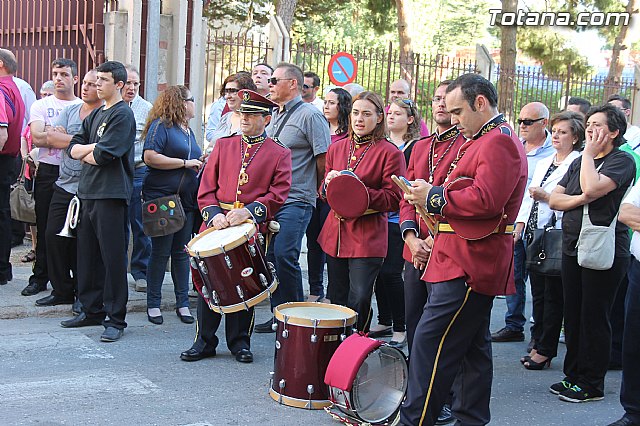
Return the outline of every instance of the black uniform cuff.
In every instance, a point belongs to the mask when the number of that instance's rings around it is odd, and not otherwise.
[[[403,241],[405,238],[405,232],[409,231],[413,231],[417,237],[418,236],[419,236],[418,228],[418,224],[413,220],[404,220],[400,225],[401,234]]]
[[[443,215],[442,212],[443,209],[447,203],[444,193],[444,187],[438,186],[433,186],[429,192],[427,199],[426,208],[428,212],[434,214]]]
[[[257,223],[262,223],[266,220],[267,216],[267,209],[265,205],[257,201],[255,201],[245,206],[249,212],[253,217],[254,221]]]
[[[201,214],[203,221],[206,225],[208,228],[210,225],[210,223],[217,214],[222,213],[223,213],[223,211],[220,206],[215,205],[211,205],[205,207],[201,209]]]

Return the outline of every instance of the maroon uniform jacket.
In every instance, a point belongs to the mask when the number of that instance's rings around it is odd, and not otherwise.
[[[427,198],[427,210],[437,215],[438,220],[463,220],[466,226],[477,226],[473,221],[502,217],[501,225],[514,224],[523,196],[527,179],[527,163],[524,148],[502,116],[498,115],[484,126],[473,138],[468,140],[460,151],[465,154],[450,168],[451,172],[443,186],[433,186]],[[511,234],[502,232],[491,234],[479,240],[467,240],[454,233],[440,233],[436,235],[432,252],[422,279],[428,282],[436,283],[463,277],[474,291],[487,295],[513,294],[515,290],[513,260],[514,242]],[[454,180],[461,177],[473,178],[473,185],[462,188],[448,187]]]
[[[443,185],[450,165],[456,156],[459,149],[466,140],[459,132],[455,126],[440,134],[434,133],[430,136],[417,141],[414,147],[410,158],[406,176],[408,180],[423,179],[435,185]],[[400,204],[400,226],[403,237],[406,230],[413,230],[422,240],[428,236],[428,228],[416,212],[415,207],[403,199]],[[407,262],[412,262],[412,255],[407,245],[404,245],[403,257]]]
[[[244,203],[256,222],[260,224],[273,217],[286,200],[290,189],[292,168],[290,150],[269,138],[260,137],[251,139],[255,143],[246,144],[250,138],[234,135],[218,139],[204,169],[198,193],[198,203],[203,219],[203,228],[209,226],[214,216],[227,210],[236,200],[236,192],[239,201]],[[247,182],[239,187],[238,183],[241,166],[241,156],[247,164],[246,168]]]
[[[331,144],[327,153],[325,177],[330,170],[345,170],[357,164],[353,171],[366,186],[369,196],[369,208],[381,212],[367,215],[354,219],[339,219],[332,210],[329,214],[319,236],[318,241],[324,252],[333,257],[346,258],[385,257],[387,253],[388,237],[387,212],[397,211],[402,194],[400,188],[391,181],[391,175],[404,175],[406,170],[405,160],[401,151],[394,145],[385,139],[364,143],[356,144],[348,137]],[[352,143],[355,150],[351,156]]]

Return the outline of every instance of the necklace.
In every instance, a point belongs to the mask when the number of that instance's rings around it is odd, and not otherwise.
[[[355,134],[353,138],[350,142],[349,154],[347,158],[347,170],[354,172],[368,151],[374,144],[372,135],[368,135],[363,137],[359,137]],[[369,142],[369,143],[362,153],[358,159],[355,155],[356,149],[360,148],[360,144]],[[352,167],[351,163],[352,161],[356,161]]]
[[[457,166],[457,164],[464,155],[466,151],[474,141],[474,139],[469,139],[460,148],[456,157],[451,164],[448,171],[445,179],[444,182],[448,182],[450,174],[454,171]]]
[[[438,159],[434,166],[434,159],[438,156],[435,152],[435,145],[438,140],[436,135],[432,141],[430,148],[430,155],[428,158],[428,168],[430,173],[429,178],[429,183],[432,184],[434,180],[434,175],[435,171],[442,160],[445,157],[452,147],[456,140],[454,137],[449,144],[446,149]]]
[[[249,177],[246,171],[249,165],[255,157],[257,153],[263,145],[265,139],[264,135],[256,138],[251,138],[243,136],[241,139],[241,166],[238,177],[238,186],[246,185],[249,181]],[[258,144],[257,148],[250,157],[249,157],[249,149],[253,144]],[[248,156],[248,160],[245,160]]]

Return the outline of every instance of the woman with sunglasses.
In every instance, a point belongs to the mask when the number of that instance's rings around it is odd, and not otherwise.
[[[210,135],[210,144],[205,148],[209,152],[212,150],[215,143],[219,138],[232,135],[240,131],[240,124],[241,114],[237,111],[240,106],[242,100],[238,97],[238,92],[244,89],[256,91],[257,88],[249,73],[245,72],[240,72],[231,75],[225,79],[221,93],[226,98],[227,107],[229,112],[223,114],[218,124],[216,130]]]
[[[319,196],[316,201],[316,205],[306,231],[307,247],[307,260],[309,272],[309,296],[307,300],[311,302],[320,301],[329,303],[330,299],[326,299],[323,285],[324,265],[326,261],[326,256],[317,241],[319,235],[330,209],[328,204]],[[347,138],[349,127],[349,117],[351,110],[351,95],[345,90],[341,88],[330,89],[325,97],[323,107],[323,113],[330,126],[331,143]]]
[[[388,252],[376,281],[375,289],[378,311],[378,325],[371,328],[371,337],[391,336],[390,346],[400,348],[405,346],[407,340],[406,336],[404,298],[404,283],[402,275],[404,261],[402,254],[404,244],[399,225],[399,212],[393,212],[388,214]],[[414,101],[407,99],[398,99],[391,102],[387,115],[388,140],[402,151],[407,165],[414,144],[420,137],[420,126],[421,118]]]
[[[188,292],[189,286],[189,258],[184,248],[191,238],[194,216],[198,212],[197,199],[198,183],[197,174],[202,164],[200,159],[202,152],[188,123],[195,116],[194,99],[188,88],[184,86],[171,86],[159,95],[149,113],[142,137],[145,141],[143,152],[143,158],[148,167],[143,184],[142,191],[143,200],[150,200],[175,194],[179,194],[186,218],[183,228],[172,234],[151,238],[152,246],[147,275],[147,306],[148,320],[154,324],[163,324],[163,319],[160,309],[163,283],[167,261],[171,256],[171,272],[176,300],[176,314],[183,323],[192,324],[194,319],[189,310]]]
[[[323,197],[327,197],[327,191],[341,190],[330,185],[345,185],[345,175],[356,175],[358,180],[351,180],[355,188],[363,188],[369,203],[359,207],[352,218],[341,217],[335,210],[346,211],[353,206],[353,199],[331,200],[330,205],[333,211],[328,215],[318,240],[327,257],[329,283],[328,296],[332,303],[348,306],[358,312],[357,329],[363,332],[368,332],[371,319],[371,302],[375,280],[387,253],[387,213],[398,210],[402,192],[391,180],[392,175],[404,175],[406,171],[405,161],[400,151],[385,138],[386,128],[383,102],[379,95],[366,90],[355,97],[352,107],[349,136],[330,145],[326,156],[325,177],[321,190]],[[332,180],[340,176],[343,183]]]

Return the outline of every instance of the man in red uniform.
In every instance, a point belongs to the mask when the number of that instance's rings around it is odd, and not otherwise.
[[[4,285],[13,279],[11,265],[9,261],[11,248],[11,215],[9,198],[15,159],[20,152],[20,138],[25,112],[25,107],[20,92],[13,79],[17,66],[16,57],[8,50],[0,48],[0,285]]]
[[[439,220],[433,249],[423,278],[430,285],[428,302],[415,330],[412,348],[407,396],[401,410],[400,422],[405,425],[433,425],[455,381],[453,408],[454,415],[462,424],[487,424],[490,420],[489,404],[492,380],[492,359],[489,326],[491,306],[495,295],[512,294],[515,290],[513,274],[513,223],[519,209],[527,179],[527,164],[524,150],[513,130],[497,110],[497,92],[489,81],[476,74],[465,74],[453,81],[446,89],[446,107],[459,131],[468,139],[459,150],[447,170],[443,184],[435,186],[423,180],[414,181],[411,193],[404,196],[410,203],[422,205]]]
[[[198,202],[203,220],[202,230],[209,228],[220,229],[238,225],[250,219],[260,225],[272,218],[288,197],[291,181],[291,155],[290,150],[266,136],[265,129],[271,118],[271,109],[278,105],[251,90],[243,90],[237,93],[243,100],[240,107],[242,135],[235,135],[218,139],[204,170],[198,194]],[[203,297],[198,295],[198,324],[196,338],[191,348],[180,355],[182,361],[197,361],[204,358],[215,356],[218,339],[215,333],[221,321],[221,315],[210,310]],[[251,363],[254,359],[250,349],[250,336],[255,312],[253,308],[229,314],[225,317],[225,326],[227,346],[239,362]],[[234,208],[234,200],[243,203],[244,207]],[[198,273],[192,270],[193,280],[200,280]]]

